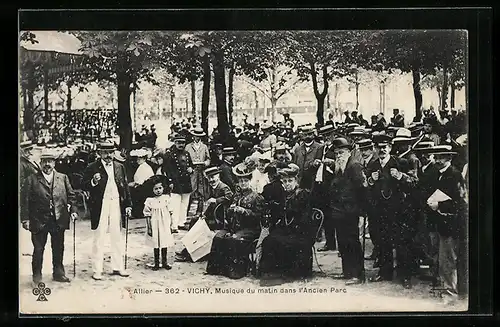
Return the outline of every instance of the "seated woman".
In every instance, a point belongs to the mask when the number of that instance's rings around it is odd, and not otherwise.
[[[207,274],[214,275],[222,275],[234,279],[243,278],[246,274],[250,264],[249,255],[254,249],[254,241],[260,236],[260,221],[264,208],[264,200],[262,196],[251,190],[250,185],[250,180],[253,173],[243,162],[233,168],[233,172],[237,179],[238,187],[236,192],[227,211],[226,218],[227,222],[222,230],[217,233],[213,240],[212,246],[207,265]]]
[[[315,227],[312,218],[312,210],[309,191],[298,188],[298,182],[297,178],[299,171],[299,167],[294,164],[289,164],[287,168],[282,169],[278,171],[282,178],[283,185],[286,192],[285,209],[285,213],[283,218],[276,221],[270,228],[270,234],[262,241],[262,255],[259,274],[264,281],[279,278],[287,279],[304,278],[310,276],[312,272],[312,249],[315,239]]]

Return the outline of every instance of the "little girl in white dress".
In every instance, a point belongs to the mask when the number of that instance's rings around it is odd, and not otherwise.
[[[175,241],[170,229],[172,217],[171,216],[172,214],[170,202],[170,195],[165,193],[167,187],[161,177],[163,176],[153,176],[152,179],[155,179],[148,185],[152,185],[152,191],[153,197],[148,197],[145,202],[143,213],[146,218],[147,226],[146,239],[147,245],[153,247],[154,253],[154,263],[153,270],[158,270],[160,266],[159,256],[161,248],[161,266],[168,270],[172,268],[167,262],[167,247],[174,247]]]

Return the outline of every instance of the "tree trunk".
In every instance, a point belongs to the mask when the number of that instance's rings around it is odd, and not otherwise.
[[[120,138],[120,148],[130,150],[132,142],[132,124],[130,112],[130,98],[131,94],[130,85],[130,80],[129,76],[125,73],[117,73],[117,87],[118,109],[118,127]]]
[[[233,100],[234,94],[233,96],[234,90],[234,84],[235,66],[233,62],[229,71],[228,82],[228,120],[230,127],[233,123],[233,115],[234,105]]]
[[[275,118],[276,105],[278,100],[275,96],[272,96],[271,100],[270,98],[271,104],[271,121],[274,122]]]
[[[192,111],[192,115],[195,119],[196,115],[196,85],[194,80],[192,81],[191,82],[191,99]]]
[[[170,99],[171,115],[171,119],[173,122],[174,118],[174,105],[175,93],[172,85],[170,88]]]
[[[49,83],[48,75],[48,71],[44,66],[43,71],[43,81],[44,97],[44,101],[45,119],[48,120],[49,120],[50,115],[49,110],[49,98],[48,100],[49,92],[49,87],[48,83]]]
[[[311,74],[314,92],[315,96],[317,100],[317,110],[316,114],[317,118],[317,121],[320,126],[324,126],[324,102],[326,95],[328,91],[328,76],[326,64],[322,67],[323,79],[324,84],[322,92],[319,92],[318,86],[317,75],[315,67],[315,63],[311,62]]]
[[[71,81],[68,81],[67,84],[68,91],[67,91],[66,108],[67,110],[71,110],[72,108],[72,94],[71,89],[72,85],[73,85]]]
[[[330,103],[330,95],[331,94],[327,93],[326,98],[326,105],[328,110],[329,110],[331,106]]]
[[[380,112],[384,112],[382,111],[383,109],[383,89],[382,87],[383,83],[382,81],[379,85],[379,108]]]
[[[420,74],[420,70],[418,66],[414,65],[413,70],[412,68],[413,84],[413,88],[415,103],[415,114],[418,120],[420,120],[422,116],[422,96],[420,82],[421,78]]]
[[[446,110],[447,109],[447,105],[448,89],[449,88],[448,81],[448,66],[447,61],[444,62],[443,71],[443,80],[442,99],[442,107],[441,105],[442,110]]]
[[[227,110],[226,101],[226,91],[225,74],[224,59],[222,51],[219,50],[214,52],[214,60],[213,64],[214,74],[214,85],[215,91],[216,103],[218,126],[218,131],[222,139],[227,139],[229,132],[229,127]]]
[[[439,104],[438,105],[438,110],[442,110],[442,92],[440,87],[439,86],[435,89],[437,89],[438,97]]]
[[[253,92],[254,96],[255,103],[254,116],[255,117],[257,117],[258,114],[259,104],[258,98],[257,91],[254,90]]]
[[[452,83],[451,85],[450,98],[450,103],[451,109],[455,109],[455,87]]]
[[[334,105],[335,115],[338,115],[338,103],[339,87],[339,83],[335,83],[334,88]]]
[[[203,67],[204,71],[203,78],[202,101],[201,116],[201,125],[207,135],[208,135],[208,118],[209,112],[210,90],[211,79],[210,58],[208,54],[203,58]]]
[[[28,65],[27,68],[28,75],[27,77],[26,96],[27,96],[25,109],[24,113],[23,118],[24,127],[25,131],[32,131],[31,135],[35,136],[34,125],[34,96],[36,85],[34,74],[34,68],[32,65]]]

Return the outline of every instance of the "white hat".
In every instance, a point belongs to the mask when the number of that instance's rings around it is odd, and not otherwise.
[[[415,140],[417,138],[411,136],[411,132],[409,129],[403,128],[399,128],[397,131],[395,136],[393,140],[392,141],[393,143],[400,142],[406,142]]]
[[[146,149],[142,148],[140,149],[133,150],[130,152],[130,156],[133,157],[140,157],[138,158],[148,157],[149,152]]]

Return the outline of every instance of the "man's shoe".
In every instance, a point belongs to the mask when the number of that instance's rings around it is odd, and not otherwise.
[[[407,278],[403,279],[403,287],[406,289],[411,289],[412,287],[411,279],[410,278]]]
[[[317,249],[318,252],[323,252],[330,251],[331,249],[325,245],[325,246],[322,247]]]
[[[115,275],[123,277],[128,277],[131,275],[128,272],[116,270],[112,270],[114,271],[110,274],[113,275]]]
[[[392,281],[392,278],[385,277],[380,275],[377,275],[369,279],[370,282],[377,282],[388,281]]]
[[[173,229],[172,228],[171,233],[174,234],[178,233],[178,230],[177,229]]]
[[[346,285],[351,285],[362,284],[362,280],[358,278],[352,278],[348,280],[347,280],[345,284]]]
[[[163,262],[162,267],[167,270],[171,270],[172,268],[169,264],[165,263],[164,264]]]
[[[98,274],[96,273],[92,275],[92,279],[100,281],[101,280],[103,280],[103,278],[102,274]]]
[[[176,255],[174,259],[177,262],[188,262],[189,260],[190,259],[185,256],[177,255]]]
[[[68,283],[70,282],[70,279],[67,277],[63,275],[61,276],[53,276],[53,280],[57,282]]]
[[[338,274],[333,274],[332,277],[334,279],[348,279],[348,277],[347,277],[342,273]]]

